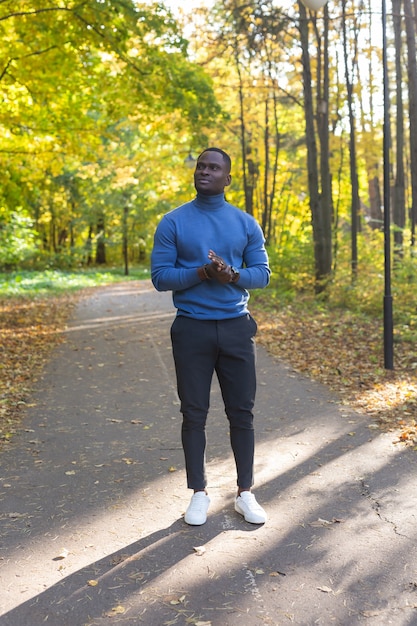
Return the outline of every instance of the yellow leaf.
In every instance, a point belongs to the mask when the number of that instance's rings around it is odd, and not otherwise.
[[[112,617],[112,616],[125,613],[125,609],[123,606],[119,605],[117,606],[112,608],[107,614],[107,616]]]
[[[91,580],[87,581],[88,586],[92,586],[93,587],[98,585],[98,581],[96,580]]]

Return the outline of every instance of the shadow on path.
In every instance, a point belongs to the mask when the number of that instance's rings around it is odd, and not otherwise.
[[[301,377],[259,349],[258,369],[256,494],[269,512],[269,523],[260,527],[247,524],[233,510],[235,474],[219,389],[214,385],[208,428],[208,476],[212,503],[208,522],[202,527],[188,527],[180,517],[188,502],[179,436],[180,418],[169,339],[169,327],[173,314],[170,296],[154,292],[149,282],[114,286],[97,291],[81,302],[67,331],[67,343],[56,350],[25,421],[26,431],[1,458],[1,541],[0,546],[1,626],[79,626],[111,624],[246,626],[295,624],[383,624],[417,624],[417,594],[415,507],[417,496],[415,455],[392,445],[389,436],[370,431],[365,418],[346,409],[323,387]],[[69,555],[58,559],[64,547]]]

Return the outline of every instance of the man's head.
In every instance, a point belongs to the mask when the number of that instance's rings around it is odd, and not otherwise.
[[[197,192],[207,195],[215,195],[223,193],[226,186],[229,186],[231,182],[231,160],[229,154],[218,148],[207,148],[198,156],[196,167],[194,174],[194,184]]]

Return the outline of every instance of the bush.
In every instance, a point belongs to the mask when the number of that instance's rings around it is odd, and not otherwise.
[[[25,263],[32,258],[36,252],[38,243],[37,234],[33,227],[33,222],[23,210],[18,210],[6,216],[5,212],[0,212],[0,269],[12,269]]]

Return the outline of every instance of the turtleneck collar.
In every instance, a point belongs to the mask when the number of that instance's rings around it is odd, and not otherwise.
[[[205,210],[217,210],[222,208],[225,206],[226,202],[224,193],[213,195],[208,195],[197,193],[196,197],[193,201],[196,207]]]

